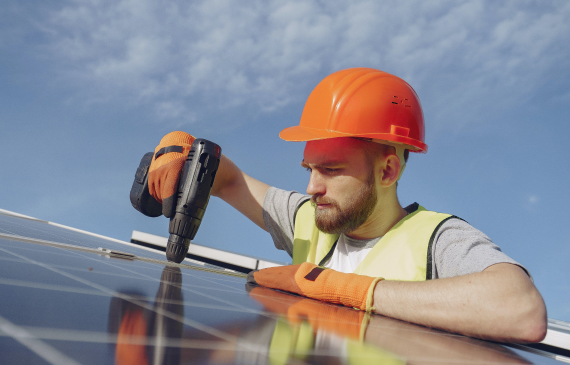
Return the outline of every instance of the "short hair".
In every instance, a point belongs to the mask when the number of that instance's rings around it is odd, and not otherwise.
[[[389,154],[393,154],[396,155],[396,148],[393,146],[375,142],[371,140],[362,138],[356,138],[365,142],[363,146],[367,162],[370,166],[374,166],[375,160],[380,156],[385,156]],[[409,149],[404,149],[404,162],[407,163],[409,156]],[[396,188],[398,185],[398,181],[396,181]]]
[[[362,140],[369,143],[365,143],[364,146],[365,155],[369,162],[373,162],[378,156],[385,156],[389,154],[396,154],[396,150],[394,146],[374,142],[369,140],[361,139]],[[404,162],[407,163],[409,156],[409,149],[404,150]]]

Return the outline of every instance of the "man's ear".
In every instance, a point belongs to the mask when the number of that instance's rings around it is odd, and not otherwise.
[[[400,160],[396,154],[390,154],[385,157],[384,162],[381,167],[382,169],[381,174],[380,185],[383,187],[388,187],[392,185],[397,182],[400,174],[400,170],[401,166],[400,164]]]

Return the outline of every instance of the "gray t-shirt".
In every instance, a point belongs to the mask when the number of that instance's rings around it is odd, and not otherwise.
[[[437,232],[432,247],[432,279],[452,277],[480,272],[488,267],[498,263],[511,263],[523,267],[506,255],[483,233],[461,219],[452,218],[446,221]],[[275,245],[278,249],[285,250],[291,257],[293,252],[294,218],[297,207],[310,197],[293,191],[287,191],[271,187],[266,194],[263,205],[263,217],[265,225],[272,237]],[[381,238],[374,238],[370,240],[357,240],[341,235],[339,241],[343,238],[350,255],[362,249],[370,249]],[[334,260],[334,255],[330,260]]]

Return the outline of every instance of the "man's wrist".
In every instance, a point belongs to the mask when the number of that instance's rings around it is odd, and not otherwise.
[[[376,295],[376,286],[377,288],[379,282],[384,281],[385,279],[381,277],[376,277],[372,282],[368,290],[366,304],[366,311],[368,312],[372,311],[376,311],[375,305],[376,303],[375,299]]]

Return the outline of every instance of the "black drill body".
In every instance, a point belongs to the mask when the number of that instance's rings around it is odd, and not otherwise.
[[[170,234],[166,250],[166,256],[169,261],[180,263],[186,256],[190,242],[195,237],[202,220],[209,201],[211,191],[218,168],[221,156],[221,149],[219,145],[204,139],[196,139],[193,143],[180,176],[176,198],[176,206],[174,214],[170,219],[169,230]],[[152,158],[152,153],[147,153],[143,158],[137,171],[130,196],[133,207],[148,216],[155,217],[161,215],[161,205],[148,193],[148,171]]]
[[[221,155],[221,148],[215,143],[202,139],[195,139],[180,176],[175,214],[170,220],[169,229],[170,236],[168,242],[166,252],[167,260],[180,263],[186,256],[190,242],[195,237],[202,220],[209,201],[211,191],[218,168]]]

